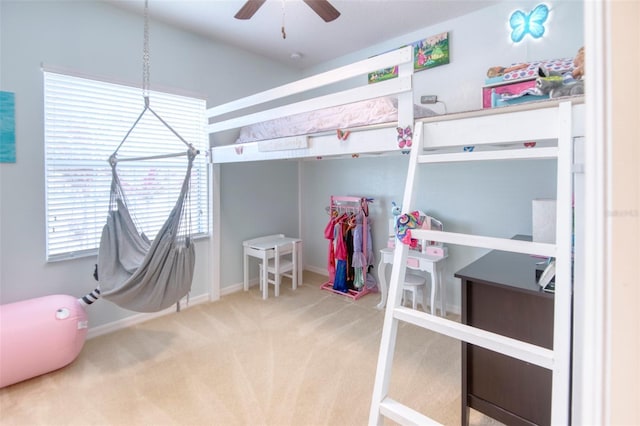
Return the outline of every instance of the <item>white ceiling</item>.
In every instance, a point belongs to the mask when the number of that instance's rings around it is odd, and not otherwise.
[[[340,11],[341,16],[332,22],[326,23],[307,5],[300,0],[268,0],[250,20],[239,20],[234,18],[235,13],[241,8],[246,0],[149,0],[149,13],[150,17],[219,41],[226,43],[272,58],[289,66],[305,68],[333,59],[446,20],[461,16],[496,3],[498,0],[330,0],[331,4]],[[142,15],[145,0],[105,0],[119,7]],[[286,39],[282,39],[281,28],[283,21],[283,4]],[[290,59],[295,51],[303,56],[297,60]]]

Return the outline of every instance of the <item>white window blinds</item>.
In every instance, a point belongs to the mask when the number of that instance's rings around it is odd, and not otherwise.
[[[144,100],[141,89],[50,72],[44,72],[45,158],[47,237],[47,257],[48,261],[95,254],[107,215],[110,196],[111,168],[107,161],[143,110]],[[141,230],[152,240],[173,207],[180,191],[187,167],[187,156],[143,161],[120,161],[117,167],[129,208]],[[185,205],[188,210],[190,232],[193,237],[208,234],[207,169],[206,161],[205,100],[151,91],[149,95],[151,108],[183,138],[201,151],[196,158],[192,172],[190,198]],[[118,152],[119,159],[186,152],[187,147],[148,110],[128,137]]]

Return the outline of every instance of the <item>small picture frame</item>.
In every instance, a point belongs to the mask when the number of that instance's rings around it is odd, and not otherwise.
[[[388,68],[382,69],[368,74],[368,82],[369,84],[387,80],[398,77],[398,66]]]

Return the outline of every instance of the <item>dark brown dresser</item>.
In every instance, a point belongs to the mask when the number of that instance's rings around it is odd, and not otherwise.
[[[536,282],[535,265],[542,260],[528,255],[498,251],[492,251],[454,274],[462,281],[462,323],[550,349],[553,345],[553,317],[554,305],[553,294],[541,291]],[[552,376],[551,371],[498,353],[462,342],[462,425],[468,425],[470,407],[509,425],[550,425],[551,393]]]

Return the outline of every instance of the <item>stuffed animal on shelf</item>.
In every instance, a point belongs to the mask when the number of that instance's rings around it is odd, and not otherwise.
[[[396,202],[392,200],[392,206],[390,212],[393,218],[389,222],[389,238],[387,242],[387,248],[395,248],[395,243],[397,231],[397,222],[402,213],[400,205],[396,204]]]
[[[538,76],[536,80],[536,88],[539,94],[544,95],[548,94],[551,99],[556,98],[584,94],[584,80],[575,80],[570,74],[564,75],[556,72],[552,72],[541,66],[538,70]]]
[[[559,72],[551,71],[543,67],[538,67],[538,76],[536,80],[536,88],[540,94],[549,94],[549,98],[554,98],[584,94],[584,47],[581,46],[573,60],[573,70],[564,74]]]
[[[401,212],[401,206],[397,205],[394,200],[392,203],[391,213],[394,218],[394,220],[397,220],[397,217],[400,216]]]
[[[505,67],[499,66],[495,66],[489,68],[486,74],[488,78],[492,78],[497,77],[504,75],[504,73]]]
[[[584,64],[585,58],[584,47],[581,47],[578,51],[573,61],[574,69],[572,73],[572,77],[576,80],[582,79],[584,75]]]

